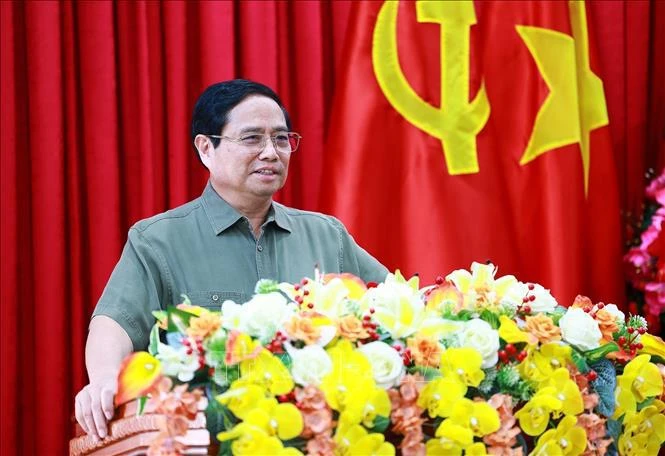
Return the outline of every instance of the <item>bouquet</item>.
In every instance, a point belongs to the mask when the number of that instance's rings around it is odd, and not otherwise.
[[[194,405],[203,394],[208,397],[207,423],[219,446],[219,454],[254,455],[278,454],[343,455],[462,455],[550,455],[657,454],[665,439],[665,397],[663,389],[665,342],[647,333],[647,323],[641,316],[625,315],[613,304],[595,303],[580,295],[568,308],[560,307],[549,291],[538,284],[521,282],[512,276],[497,277],[497,268],[491,264],[472,263],[470,271],[458,270],[422,288],[416,275],[408,280],[397,271],[380,284],[368,284],[349,274],[319,274],[295,284],[260,281],[251,300],[241,305],[227,300],[217,311],[194,306],[187,302],[158,313],[148,352],[131,354],[120,373],[118,403],[143,395],[158,403],[169,417],[164,430],[151,448],[152,454],[178,454],[178,436],[183,434],[183,421],[195,413]]]

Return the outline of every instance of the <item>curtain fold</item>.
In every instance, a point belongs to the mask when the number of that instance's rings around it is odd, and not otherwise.
[[[189,138],[189,120],[195,99],[212,82],[238,77],[255,79],[273,87],[282,96],[293,117],[294,128],[305,137],[300,150],[293,156],[288,184],[278,195],[279,202],[318,211],[320,194],[330,190],[321,186],[325,137],[346,135],[328,128],[331,104],[342,82],[343,50],[358,37],[346,33],[353,1],[288,2],[264,1],[116,2],[0,2],[2,237],[0,328],[2,351],[2,454],[65,454],[73,428],[73,399],[85,382],[84,346],[89,318],[125,242],[127,230],[135,221],[181,204],[201,193],[207,173],[196,157]],[[590,2],[609,112],[612,146],[620,168],[620,194],[623,211],[639,211],[646,166],[663,166],[663,60],[663,6],[657,1]]]

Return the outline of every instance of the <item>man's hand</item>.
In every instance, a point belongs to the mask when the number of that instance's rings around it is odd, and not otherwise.
[[[105,382],[87,384],[77,395],[75,401],[75,413],[77,421],[86,433],[94,437],[104,439],[107,435],[107,422],[113,417],[114,409],[113,399],[117,390],[117,381],[114,377],[110,377]]]
[[[86,433],[96,438],[105,438],[107,434],[107,421],[112,418],[114,411],[114,405],[113,400],[118,388],[117,381],[118,372],[122,361],[132,350],[132,343],[126,332],[117,322],[106,316],[96,316],[91,320],[86,348],[86,361],[90,382],[77,395],[75,401],[75,414],[78,422]]]

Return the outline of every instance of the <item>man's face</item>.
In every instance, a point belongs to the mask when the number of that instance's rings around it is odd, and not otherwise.
[[[237,207],[250,206],[256,202],[261,202],[271,198],[274,193],[284,186],[287,177],[290,155],[276,152],[272,141],[268,140],[264,149],[259,152],[250,150],[242,144],[222,139],[217,148],[213,149],[211,144],[208,145],[208,152],[202,158],[210,173],[213,186],[218,193],[231,204]],[[284,115],[278,104],[270,98],[254,95],[245,99],[229,112],[227,123],[220,135],[236,139],[250,134],[271,135],[280,131],[287,131]]]

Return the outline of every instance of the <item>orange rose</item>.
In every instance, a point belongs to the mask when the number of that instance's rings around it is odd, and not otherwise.
[[[369,334],[362,324],[361,320],[353,315],[347,315],[338,320],[338,329],[340,336],[353,342],[367,338]]]
[[[417,336],[407,339],[407,345],[416,364],[422,366],[439,367],[442,351],[441,347],[435,338],[416,335]]]
[[[198,317],[192,317],[189,322],[189,326],[186,331],[189,337],[196,337],[205,338],[217,331],[221,325],[221,319],[219,314],[204,312]]]
[[[603,339],[609,342],[613,340],[613,334],[619,330],[618,326],[616,322],[616,317],[605,309],[601,309],[596,312],[595,317],[596,321],[598,322],[599,328],[603,336]]]
[[[593,307],[593,303],[588,297],[581,295],[577,295],[573,303],[570,307],[575,308],[580,308],[584,309],[586,307],[591,308]]]
[[[321,331],[320,327],[315,325],[311,318],[296,316],[291,317],[293,318],[285,324],[284,328],[291,338],[304,341],[308,345],[316,343],[321,336]]]
[[[544,314],[537,314],[534,316],[526,316],[526,327],[527,331],[536,337],[541,344],[544,344],[561,340],[561,331],[559,327],[555,325],[550,317]]]

